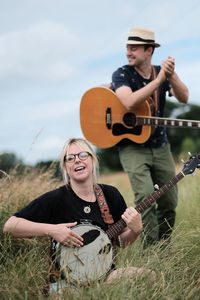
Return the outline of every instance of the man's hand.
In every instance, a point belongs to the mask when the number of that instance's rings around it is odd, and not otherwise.
[[[162,65],[160,71],[155,79],[157,81],[158,79],[159,83],[159,87],[166,79],[166,75],[165,70],[163,66]]]
[[[161,69],[163,69],[167,78],[169,78],[174,74],[175,66],[175,59],[169,56],[168,57],[167,59],[162,61],[162,64]]]

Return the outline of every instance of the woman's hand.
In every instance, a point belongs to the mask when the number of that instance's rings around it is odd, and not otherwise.
[[[73,227],[78,223],[76,222],[72,223],[64,223],[53,225],[52,225],[49,233],[47,234],[56,240],[58,242],[59,242],[64,245],[74,247],[79,247],[83,246],[83,238],[79,235],[70,229]]]
[[[138,213],[135,208],[131,207],[130,207],[126,209],[122,216],[122,218],[126,223],[128,228],[136,234],[138,234],[137,235],[141,233],[143,228],[142,223],[142,221],[141,214]]]

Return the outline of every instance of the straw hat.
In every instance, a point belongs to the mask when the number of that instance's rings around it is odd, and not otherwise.
[[[155,47],[160,47],[160,44],[156,43],[155,42],[154,32],[150,29],[139,27],[132,27],[130,31],[130,34],[126,43],[127,44],[134,45],[138,45],[147,44],[152,45]]]

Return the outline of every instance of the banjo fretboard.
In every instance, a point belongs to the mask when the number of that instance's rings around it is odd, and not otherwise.
[[[147,198],[134,208],[140,213],[144,212],[148,207],[149,207],[158,199],[165,193],[176,185],[185,175],[183,172],[180,172],[166,184],[159,189],[155,191]],[[109,228],[106,232],[109,238],[117,237],[123,229],[127,226],[124,220],[122,219],[119,220],[119,221],[109,227]]]

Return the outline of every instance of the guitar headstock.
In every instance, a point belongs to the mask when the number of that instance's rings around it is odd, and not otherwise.
[[[184,175],[192,174],[195,170],[197,167],[200,171],[200,154],[193,154],[191,155],[190,153],[190,159],[186,162],[185,162],[183,167],[182,172]]]

